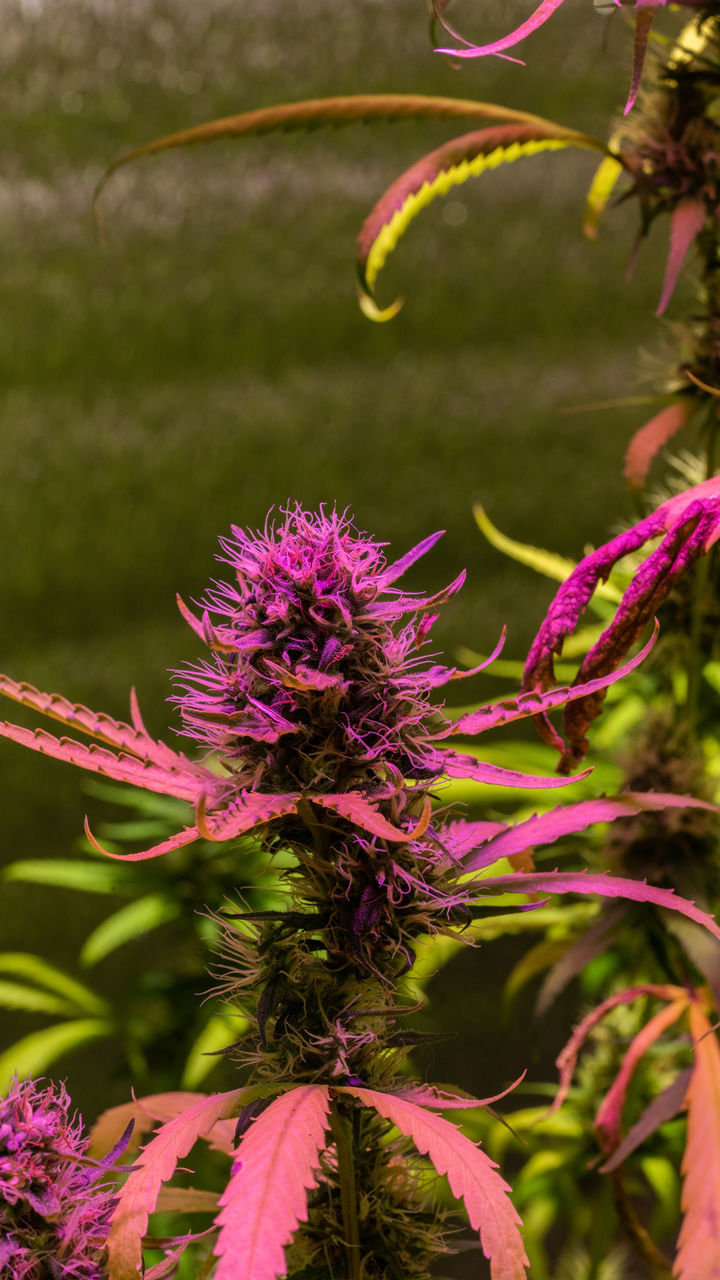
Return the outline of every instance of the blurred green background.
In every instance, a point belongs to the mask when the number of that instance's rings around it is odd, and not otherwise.
[[[386,185],[423,152],[472,125],[410,124],[213,145],[144,162],[117,175],[103,199],[108,245],[98,247],[91,214],[91,192],[104,167],[125,149],[177,128],[280,100],[363,91],[454,93],[507,103],[606,136],[610,115],[625,96],[630,57],[624,17],[600,18],[588,0],[564,7],[523,49],[527,68],[497,59],[455,65],[431,52],[423,0],[46,0],[0,0],[1,65],[0,293],[2,667],[12,675],[122,717],[134,683],[151,732],[172,734],[166,670],[197,654],[197,644],[175,611],[174,593],[196,599],[214,572],[216,540],[233,522],[257,527],[270,507],[294,499],[351,506],[360,527],[402,551],[439,527],[448,535],[413,575],[412,585],[436,589],[466,565],[468,585],[437,626],[438,646],[489,650],[506,622],[510,654],[522,656],[552,589],[483,544],[470,509],[479,500],[506,533],[576,556],[629,509],[620,474],[624,442],[649,413],[642,409],[567,414],[572,406],[636,392],[637,347],[659,341],[652,316],[662,272],[661,230],[630,284],[624,279],[637,213],[623,208],[608,218],[598,245],[582,241],[579,220],[594,157],[570,152],[527,160],[458,189],[415,222],[380,281],[382,300],[404,294],[406,305],[394,323],[375,327],[362,317],[355,302],[354,235]],[[86,810],[98,816],[103,806],[83,793],[84,775],[7,743],[0,743],[5,798],[1,860],[71,853]],[[2,950],[35,949],[72,968],[83,936],[109,910],[106,899],[11,884],[2,887]],[[63,1062],[75,1099],[90,1112],[126,1094],[106,1049]],[[466,33],[487,39],[507,31],[530,11],[526,3],[472,5],[452,9]],[[104,962],[110,988],[163,941],[160,931]],[[47,1020],[19,1015],[4,1018],[1,1047]],[[476,988],[504,972],[501,949],[478,977],[462,979]],[[496,695],[497,684],[476,682],[478,695]]]

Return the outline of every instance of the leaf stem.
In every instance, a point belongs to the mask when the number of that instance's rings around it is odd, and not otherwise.
[[[331,1110],[331,1128],[336,1146],[344,1232],[344,1239],[348,1268],[348,1280],[361,1280],[359,1226],[357,1212],[357,1202],[355,1182],[353,1130],[351,1118],[342,1114],[337,1103],[333,1103]]]

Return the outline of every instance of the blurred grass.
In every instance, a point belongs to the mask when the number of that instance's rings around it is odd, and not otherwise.
[[[623,279],[635,226],[633,210],[611,215],[598,245],[583,243],[578,227],[593,158],[569,153],[531,160],[472,184],[421,216],[380,281],[383,298],[404,294],[406,306],[394,323],[375,328],[360,316],[354,297],[353,240],[373,202],[398,172],[452,133],[452,126],[412,124],[213,146],[146,162],[116,176],[102,200],[109,247],[96,243],[89,202],[101,170],[123,150],[173,129],[274,101],[357,91],[458,93],[523,107],[605,136],[610,112],[624,99],[630,55],[622,18],[608,25],[587,5],[565,8],[522,50],[529,66],[482,60],[457,69],[431,52],[420,0],[348,1],[152,0],[0,0],[3,37],[0,47],[0,277],[0,476],[3,559],[2,666],[12,674],[117,714],[125,714],[128,685],[136,683],[152,731],[166,732],[167,669],[194,655],[196,644],[174,612],[174,592],[197,597],[212,574],[216,539],[232,522],[256,527],[270,506],[294,499],[352,506],[360,526],[402,551],[439,526],[449,533],[412,581],[435,588],[467,565],[469,585],[438,626],[438,644],[487,650],[507,622],[512,654],[521,655],[550,595],[549,587],[483,545],[471,515],[475,499],[508,534],[575,556],[626,509],[619,468],[627,434],[643,421],[643,409],[563,416],[563,407],[632,392],[637,345],[650,339],[663,262],[646,253],[632,286]],[[8,744],[0,744],[5,790],[2,859],[67,852],[86,808],[79,775]],[[81,897],[12,885],[4,889],[3,948],[32,947],[70,964],[101,908]],[[458,4],[466,31],[501,34],[529,9],[514,0],[485,15]]]

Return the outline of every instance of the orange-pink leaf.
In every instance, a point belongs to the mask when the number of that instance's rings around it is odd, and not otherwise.
[[[628,1088],[636,1067],[652,1045],[667,1029],[675,1023],[688,1006],[688,996],[683,995],[653,1016],[634,1038],[629,1047],[616,1077],[598,1109],[595,1124],[603,1150],[608,1154],[612,1153],[619,1144],[622,1136],[622,1112]]]
[[[664,408],[633,435],[625,455],[623,474],[629,485],[634,488],[643,488],[650,466],[658,451],[686,425],[690,411],[690,404],[686,401],[678,401]]]
[[[307,1192],[315,1183],[320,1151],[324,1148],[326,1131],[329,1126],[330,1095],[327,1086],[302,1085],[287,1092],[273,1102],[253,1121],[238,1150],[232,1178],[220,1200],[222,1208],[217,1221],[221,1229],[214,1252],[220,1258],[214,1280],[272,1280],[287,1273],[284,1250],[300,1222],[307,1218]]]
[[[149,1131],[158,1120],[166,1120],[172,1118],[190,1106],[206,1098],[206,1094],[176,1091],[167,1093],[152,1095],[110,1108],[103,1112],[90,1130],[90,1154],[95,1158],[101,1158],[113,1148],[132,1119],[134,1127],[127,1153],[137,1147],[139,1138],[143,1132]]]
[[[688,197],[678,202],[671,216],[670,247],[661,297],[656,313],[657,317],[662,315],[668,306],[684,260],[691,245],[701,232],[706,218],[706,208],[703,200],[696,197]]]
[[[525,1280],[528,1261],[519,1229],[521,1221],[508,1197],[509,1187],[497,1171],[497,1165],[452,1123],[412,1103],[378,1091],[349,1087],[345,1090],[389,1120],[404,1134],[411,1138],[420,1153],[428,1155],[439,1174],[447,1174],[452,1193],[464,1202],[471,1224],[479,1232],[484,1255],[490,1260],[491,1280]]]
[[[687,1141],[682,1166],[683,1177],[682,1206],[684,1215],[678,1242],[678,1250],[673,1271],[678,1280],[717,1280],[720,1276],[720,1048],[713,1028],[699,1004],[693,1003],[690,1008],[690,1027],[694,1042],[695,1060],[687,1095],[688,1121]]]
[[[219,1119],[229,1116],[246,1090],[237,1089],[229,1092],[203,1097],[164,1125],[146,1147],[119,1193],[108,1241],[109,1270],[113,1280],[135,1280],[142,1265],[142,1238],[146,1231],[149,1215],[155,1208],[161,1187],[173,1177],[178,1161],[188,1154],[198,1139],[208,1133]]]

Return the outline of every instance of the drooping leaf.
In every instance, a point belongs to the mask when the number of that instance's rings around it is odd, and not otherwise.
[[[669,984],[640,984],[614,993],[595,1008],[575,1026],[568,1041],[558,1056],[556,1063],[559,1073],[559,1086],[550,1111],[551,1115],[559,1109],[567,1096],[572,1080],[579,1053],[589,1033],[610,1011],[623,1004],[628,1004],[643,996],[652,996],[670,1002],[686,997],[686,993],[682,988]]]
[[[96,1018],[75,1019],[33,1033],[23,1038],[0,1055],[0,1092],[5,1090],[13,1076],[20,1078],[43,1075],[47,1069],[66,1054],[93,1040],[114,1034],[116,1030],[114,1024],[107,1020]]]
[[[680,270],[690,247],[702,230],[707,215],[705,203],[701,198],[687,197],[678,202],[671,215],[670,247],[661,297],[656,313],[657,317],[663,314],[668,305],[675,287]]]
[[[661,912],[664,925],[677,938],[686,954],[710,987],[716,1005],[720,1010],[720,945],[717,940],[709,935],[706,930],[695,923],[672,912]]]
[[[482,1099],[478,1099],[456,1088],[447,1089],[439,1085],[410,1085],[396,1092],[394,1096],[419,1106],[437,1110],[453,1109],[462,1110],[477,1108],[485,1108],[507,1096],[523,1081],[526,1071],[498,1094]]]
[[[330,1092],[324,1085],[302,1085],[284,1093],[255,1118],[240,1144],[231,1179],[220,1200],[222,1208],[217,1220],[221,1230],[213,1252],[220,1258],[214,1280],[275,1280],[286,1271],[284,1251],[299,1223],[307,1218],[307,1191],[315,1185],[320,1153],[325,1145],[325,1135],[329,1124]]]
[[[117,755],[107,748],[94,744],[86,745],[67,738],[59,739],[44,730],[32,730],[6,722],[0,722],[0,735],[49,756],[114,779],[164,794],[192,801],[196,800],[203,786],[203,774],[199,767],[188,763],[186,769],[173,769],[147,763],[135,756],[123,754]]]
[[[660,449],[686,425],[690,415],[691,406],[688,400],[679,400],[663,409],[634,434],[626,452],[623,471],[623,475],[632,488],[640,488],[644,486],[651,463]]]
[[[720,1204],[720,1050],[714,1029],[699,1004],[693,1003],[690,1008],[690,1028],[694,1043],[695,1060],[686,1099],[688,1111],[688,1133],[682,1167],[683,1181],[682,1198],[683,1220],[680,1231],[674,1273],[678,1280],[716,1280],[720,1273],[720,1216],[717,1209]]]
[[[80,962],[89,968],[104,958],[119,946],[176,918],[181,912],[181,905],[167,893],[156,893],[138,899],[114,913],[94,929],[85,941],[80,953]]]
[[[400,1132],[411,1138],[420,1153],[427,1154],[438,1173],[447,1175],[452,1194],[462,1200],[473,1228],[479,1231],[483,1252],[490,1262],[492,1280],[525,1280],[528,1261],[519,1229],[521,1222],[508,1196],[510,1189],[497,1171],[497,1165],[454,1125],[414,1104],[374,1090],[350,1087],[345,1090],[392,1122]]]
[[[675,1078],[645,1109],[642,1114],[616,1148],[610,1158],[600,1168],[600,1172],[611,1172],[617,1168],[650,1136],[663,1124],[675,1117],[683,1106],[691,1076],[692,1069],[688,1068],[679,1072]]]
[[[515,872],[513,874],[478,880],[477,891],[479,895],[495,891],[506,893],[581,893],[646,902],[673,910],[701,924],[716,937],[720,939],[720,927],[712,916],[696,907],[692,902],[677,895],[671,890],[657,887],[640,880],[633,880],[604,873],[581,872],[563,872],[555,870],[535,873]]]
[[[108,1264],[113,1280],[136,1280],[142,1264],[142,1238],[146,1231],[149,1215],[155,1208],[160,1189],[174,1174],[178,1161],[187,1155],[200,1137],[210,1131],[217,1120],[230,1115],[244,1093],[243,1088],[212,1095],[192,1105],[163,1126],[142,1152],[127,1180],[119,1192],[108,1241]]]
[[[472,871],[491,865],[502,857],[509,857],[530,847],[554,843],[561,838],[581,831],[594,824],[613,821],[623,817],[631,817],[643,812],[654,812],[674,808],[696,808],[711,812],[717,811],[715,805],[691,796],[679,796],[673,793],[627,792],[616,797],[601,797],[567,804],[517,823],[492,836],[464,861],[465,870]]]
[[[474,504],[473,511],[475,521],[483,534],[490,544],[510,558],[553,580],[563,582],[577,566],[575,561],[529,544],[520,543],[504,534],[492,523],[481,504]],[[596,589],[597,595],[618,604],[622,597],[620,592],[609,583],[600,583]]]
[[[624,1057],[617,1075],[601,1103],[595,1118],[595,1127],[605,1154],[612,1154],[620,1143],[622,1136],[622,1112],[630,1082],[638,1064],[652,1046],[666,1030],[676,1022],[688,1007],[688,996],[684,995],[663,1008],[647,1022],[633,1039]]]
[[[546,938],[523,953],[520,959],[511,970],[504,984],[503,995],[506,1000],[512,1001],[528,982],[554,964],[566,953],[570,945],[570,939],[554,938]]]
[[[85,985],[46,960],[30,953],[18,952],[0,952],[0,973],[11,974],[26,979],[60,995],[80,1011],[100,1016],[106,1016],[109,1011],[108,1003]]]
[[[375,286],[379,273],[405,231],[421,210],[455,186],[503,164],[543,152],[575,147],[604,152],[606,147],[595,139],[551,122],[537,120],[531,124],[506,124],[471,132],[442,145],[420,159],[392,184],[377,203],[366,220],[358,238],[357,264],[362,309],[373,320],[386,320],[395,314],[399,304],[382,311],[375,300]]]
[[[98,841],[91,831],[87,817],[84,822],[85,836],[95,851],[112,860],[128,863],[150,860],[195,842],[201,837],[198,827],[186,827],[181,831],[155,845],[141,851],[133,853],[119,853],[105,847]]]

